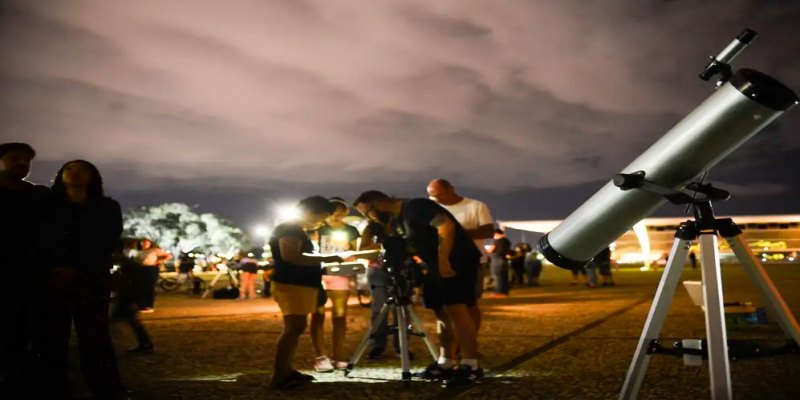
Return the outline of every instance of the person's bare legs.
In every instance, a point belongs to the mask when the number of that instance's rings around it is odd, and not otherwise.
[[[349,296],[349,290],[336,290],[327,292],[332,301],[332,323],[333,327],[332,336],[332,341],[333,359],[336,361],[345,361],[346,357],[343,351],[346,334],[346,325],[347,303]]]
[[[439,338],[440,348],[440,359],[444,358],[455,361],[457,356],[458,344],[453,332],[451,318],[444,308],[432,309],[437,319],[437,333]]]
[[[447,314],[452,322],[451,328],[454,341],[457,343],[461,353],[462,360],[468,359],[477,360],[477,335],[473,318],[470,314],[468,308],[465,304],[445,305],[445,310]]]
[[[473,321],[475,328],[475,333],[479,332],[481,324],[482,318],[482,314],[480,309],[477,304],[471,306],[467,306],[468,313],[469,313]]]
[[[313,346],[316,352],[316,357],[327,356],[325,349],[324,329],[325,317],[325,310],[323,305],[316,312],[311,315],[310,334]]]
[[[292,361],[300,337],[304,331],[307,325],[307,315],[287,315],[283,317],[284,323],[284,328],[277,342],[276,348],[274,372],[270,386],[274,388],[278,386],[289,378],[293,370]]]

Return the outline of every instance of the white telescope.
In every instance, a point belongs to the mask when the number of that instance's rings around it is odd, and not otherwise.
[[[799,102],[793,91],[772,77],[753,69],[741,69],[731,75],[729,63],[755,36],[755,32],[746,30],[709,64],[700,77],[705,80],[718,73],[722,75],[716,91],[647,150],[622,170],[622,174],[645,173],[648,182],[677,191],[684,189],[691,181],[715,165]],[[584,267],[597,253],[667,201],[662,195],[644,190],[621,190],[612,180],[539,241],[540,252],[552,263],[565,269]]]

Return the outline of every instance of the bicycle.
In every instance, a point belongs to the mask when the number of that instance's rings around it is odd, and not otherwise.
[[[202,293],[207,285],[204,280],[198,277],[192,277],[192,279],[179,280],[176,276],[166,276],[165,273],[160,273],[157,285],[158,287],[167,292],[174,291],[189,283],[191,284],[190,289],[196,293]]]

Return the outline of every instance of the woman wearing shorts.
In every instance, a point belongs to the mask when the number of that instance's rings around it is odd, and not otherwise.
[[[300,373],[292,368],[292,358],[298,344],[299,338],[306,328],[308,315],[313,313],[317,309],[320,286],[322,275],[321,262],[342,262],[340,256],[315,256],[309,255],[313,250],[313,245],[306,232],[320,228],[325,220],[333,212],[334,207],[326,198],[319,196],[312,196],[300,201],[298,205],[299,217],[295,220],[278,225],[274,230],[269,241],[276,267],[272,276],[272,294],[280,309],[283,316],[284,328],[277,342],[275,358],[275,368],[270,387],[276,389],[287,389],[312,380],[311,376]]]
[[[351,277],[344,276],[324,275],[323,280],[326,296],[320,299],[325,300],[311,317],[310,331],[313,345],[316,351],[315,368],[316,372],[331,372],[337,369],[341,370],[346,368],[347,364],[344,353],[344,345],[346,332],[347,304],[350,292]],[[321,254],[332,254],[355,249],[359,233],[357,229],[343,221],[349,212],[349,207],[343,199],[334,197],[329,200],[334,207],[334,211],[326,220],[325,225],[318,229],[319,247]],[[324,330],[325,314],[325,304],[329,298],[331,302],[332,328],[332,357],[328,357],[325,346]]]

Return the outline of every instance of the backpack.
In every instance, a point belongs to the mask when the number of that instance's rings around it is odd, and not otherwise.
[[[215,299],[237,299],[240,295],[240,290],[236,287],[229,286],[221,289],[217,289],[212,292],[212,297]]]

